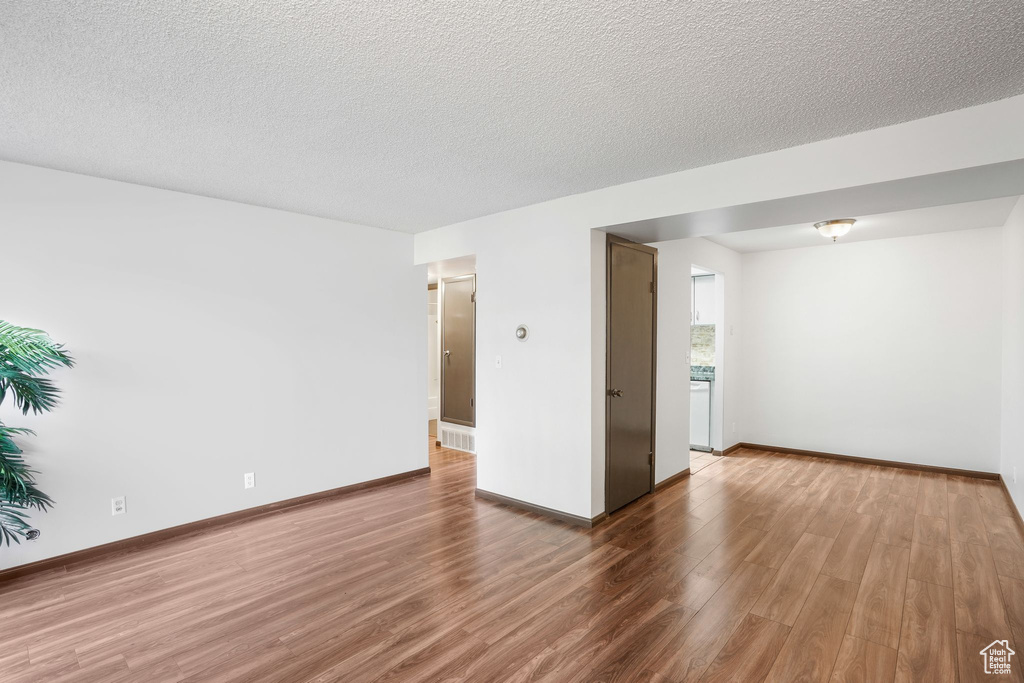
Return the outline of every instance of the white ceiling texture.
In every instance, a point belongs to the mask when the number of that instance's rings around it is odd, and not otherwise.
[[[1024,4],[1019,0],[930,0],[657,2],[574,0],[356,2],[344,0],[0,0],[0,158],[410,232],[415,232],[535,202],[877,127],[1024,93]]]
[[[1003,226],[1020,197],[1011,196],[1000,198],[966,202],[856,217],[856,222],[849,233],[838,240],[841,244],[950,231]],[[741,253],[819,246],[831,246],[834,241],[823,236],[809,223],[748,230],[705,236],[711,241]],[[827,216],[824,218],[840,218],[844,216]]]

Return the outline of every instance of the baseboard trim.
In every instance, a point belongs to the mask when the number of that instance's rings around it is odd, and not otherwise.
[[[994,480],[998,480],[1001,476],[997,473],[936,466],[854,456],[767,445],[744,443],[736,444],[740,447],[756,450],[771,451],[796,455],[815,457],[897,468],[952,475]]]
[[[99,560],[109,555],[129,552],[164,541],[217,527],[227,526],[296,507],[373,488],[381,487],[410,478],[430,474],[430,467],[410,471],[263,505],[176,526],[88,548],[22,565],[0,570],[0,582],[54,569],[73,564],[79,564]]]
[[[743,447],[743,444],[738,443],[723,450],[722,453],[723,456],[727,456]]]
[[[1002,475],[1000,473],[998,480],[1014,512],[1016,521],[1021,532],[1024,533],[1024,517],[1016,504]]]
[[[567,513],[537,505],[478,488],[475,491],[476,497],[493,502],[502,504],[525,511],[531,512],[581,527],[590,528],[595,526],[607,517],[607,512],[602,512],[592,518],[588,518]]]
[[[691,472],[689,467],[679,472],[656,484],[655,488],[655,492],[657,492],[676,483],[681,480],[690,476]]]

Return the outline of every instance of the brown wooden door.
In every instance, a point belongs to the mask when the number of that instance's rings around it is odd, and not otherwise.
[[[440,418],[444,421],[469,426],[475,426],[475,274],[443,279],[442,321]]]
[[[652,491],[654,486],[654,432],[656,345],[656,306],[657,250],[609,235],[608,243],[606,428],[607,432],[606,509],[609,513]]]

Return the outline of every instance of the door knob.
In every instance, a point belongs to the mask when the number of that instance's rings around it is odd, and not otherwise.
[[[620,397],[623,395],[623,391],[618,389],[609,389],[607,392],[608,396],[615,397]]]
[[[450,361],[450,354],[451,354],[450,350],[445,350],[443,356],[444,354],[445,359]]]

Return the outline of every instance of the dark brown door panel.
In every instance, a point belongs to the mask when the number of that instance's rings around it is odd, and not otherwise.
[[[654,439],[657,251],[651,248],[609,236],[608,257],[607,398],[606,511],[611,512],[653,490]]]
[[[475,274],[443,279],[441,365],[441,407],[440,416],[443,421],[475,427]]]

